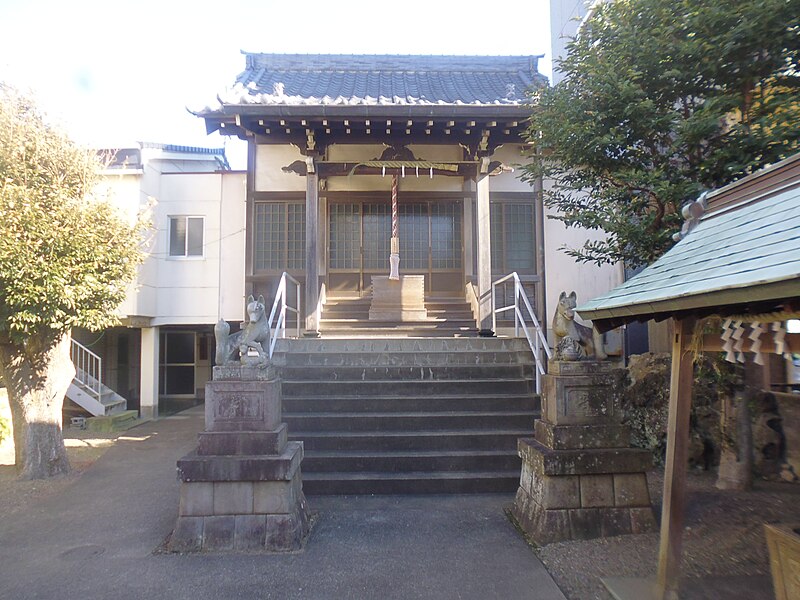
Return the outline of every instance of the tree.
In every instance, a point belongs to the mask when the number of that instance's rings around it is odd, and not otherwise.
[[[538,149],[524,176],[529,181],[540,175],[553,180],[554,186],[545,192],[545,202],[566,225],[605,231],[606,237],[566,251],[580,261],[601,263],[623,261],[631,267],[652,262],[672,245],[672,234],[679,228],[681,203],[695,199],[703,190],[719,187],[800,150],[800,0],[674,0],[613,0],[598,4],[568,47],[568,56],[557,65],[565,78],[555,87],[542,89],[535,97],[528,139]]]
[[[95,153],[72,144],[65,134],[49,124],[30,98],[0,81],[0,379],[6,384],[11,410],[17,469],[21,478],[42,478],[68,472],[69,468],[61,430],[63,398],[75,372],[69,356],[72,327],[96,330],[115,323],[114,310],[123,300],[141,257],[139,224],[126,221],[110,204],[91,198],[100,165]]]

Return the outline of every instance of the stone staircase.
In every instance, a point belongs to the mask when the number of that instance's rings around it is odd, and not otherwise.
[[[426,297],[425,304],[428,314],[428,320],[393,322],[369,321],[370,298],[343,298],[329,297],[324,307],[320,323],[320,332],[325,337],[362,337],[399,336],[416,337],[475,336],[478,332],[471,308],[464,298],[442,297]]]
[[[373,338],[352,339],[279,339],[273,361],[281,370],[284,419],[288,424],[290,439],[304,441],[303,486],[308,494],[397,494],[514,492],[518,486],[521,462],[517,454],[517,438],[530,435],[541,404],[533,392],[533,358],[524,339],[463,337]]]

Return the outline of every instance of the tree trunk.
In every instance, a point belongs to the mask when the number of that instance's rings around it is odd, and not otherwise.
[[[716,485],[717,489],[746,491],[752,487],[752,457],[753,449],[750,413],[747,404],[747,397],[743,392],[737,391],[733,398],[724,398],[722,415],[723,423],[723,443]]]
[[[12,416],[16,468],[21,479],[41,479],[69,473],[70,468],[62,434],[62,410],[64,397],[76,372],[70,358],[71,334],[67,334],[40,335],[29,338],[23,345],[6,341],[0,344],[0,376],[6,384]]]

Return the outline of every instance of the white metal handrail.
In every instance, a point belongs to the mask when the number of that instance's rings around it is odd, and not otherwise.
[[[79,382],[86,392],[95,398],[99,403],[102,395],[102,358],[72,338],[71,343],[70,357],[76,370],[75,379]]]
[[[492,283],[492,318],[493,330],[497,331],[497,314],[511,310],[514,310],[514,333],[518,338],[520,326],[522,328],[534,357],[536,366],[536,392],[541,394],[541,376],[546,373],[546,363],[542,360],[541,353],[543,349],[548,359],[552,358],[552,354],[547,342],[545,334],[542,329],[526,295],[517,272],[513,272]],[[512,279],[514,283],[514,303],[507,306],[497,308],[496,287]],[[534,329],[533,334],[529,329],[520,306],[520,298]]]
[[[319,332],[321,319],[324,305],[327,303],[327,298],[326,285],[323,281],[320,288],[318,297],[318,301],[316,309],[316,324],[317,332]]]
[[[286,337],[286,312],[289,311],[295,314],[297,328],[296,337],[300,337],[300,282],[287,273],[283,272],[281,277],[276,295],[268,321],[268,325],[271,335],[268,355],[272,358],[277,339]],[[294,284],[296,289],[296,302],[294,307],[288,305],[287,300],[287,280]],[[277,315],[277,321],[274,326],[274,334],[273,331],[273,322]]]

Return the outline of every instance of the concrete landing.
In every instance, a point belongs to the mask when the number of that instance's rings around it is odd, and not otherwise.
[[[177,515],[179,489],[175,474],[177,459],[192,449],[203,422],[202,406],[141,426],[129,433],[72,484],[53,496],[36,501],[6,518],[0,513],[0,598],[18,599],[53,598],[68,600],[162,598],[196,600],[207,598],[276,599],[478,599],[497,598],[543,600],[566,600],[535,555],[507,521],[501,509],[513,500],[510,494],[459,496],[313,497],[309,503],[319,518],[304,551],[288,555],[241,554],[189,555],[154,553],[171,531]]]

